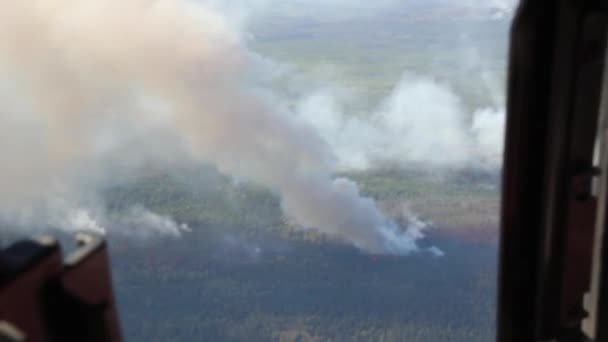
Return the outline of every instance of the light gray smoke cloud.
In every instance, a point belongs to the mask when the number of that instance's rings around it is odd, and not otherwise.
[[[471,113],[467,111],[460,97],[448,86],[428,77],[405,75],[388,98],[384,100],[381,106],[367,116],[361,117],[349,115],[344,112],[345,104],[341,102],[340,96],[333,94],[331,90],[319,90],[303,98],[297,106],[296,115],[299,119],[314,127],[332,147],[339,161],[339,167],[346,170],[355,169],[365,170],[389,163],[403,167],[450,168],[463,168],[470,167],[497,170],[502,162],[502,157],[505,116],[502,97],[497,95],[492,106],[480,108]]]
[[[26,206],[17,211],[3,210],[0,216],[0,222],[4,230],[8,227],[19,229],[19,233],[28,234],[40,233],[40,229],[47,229],[51,228],[68,233],[86,232],[101,235],[112,234],[116,236],[123,236],[140,240],[155,239],[160,237],[179,238],[191,231],[190,227],[186,224],[177,222],[168,216],[160,215],[149,210],[141,205],[132,205],[119,214],[108,214],[103,206],[91,201],[76,201],[68,196],[60,196],[55,194],[45,198],[41,198],[30,206]]]
[[[227,18],[205,3],[183,0],[33,0],[29,1],[0,1],[0,70],[7,76],[2,82],[0,100],[0,154],[6,167],[0,180],[3,190],[0,201],[4,211],[20,210],[58,192],[77,187],[75,174],[88,173],[108,151],[131,154],[159,147],[158,137],[165,135],[174,136],[175,146],[184,146],[191,157],[214,163],[220,171],[260,183],[280,194],[284,211],[304,227],[314,227],[369,252],[405,254],[417,250],[416,240],[422,235],[418,226],[403,230],[381,213],[374,201],[360,195],[356,184],[346,179],[332,179],[336,161],[329,146],[312,128],[277,108],[247,84],[251,56],[245,47],[241,33]],[[160,226],[165,230],[177,232],[180,228],[140,209],[126,225]],[[74,224],[93,230],[107,229],[88,213],[76,210],[70,217]],[[146,144],[134,147],[128,144],[132,136],[139,136]]]
[[[140,205],[136,205],[131,207],[124,213],[119,216],[114,218],[101,212],[96,212],[82,208],[74,208],[70,206],[63,207],[63,211],[56,209],[48,214],[51,214],[47,223],[61,230],[69,232],[88,232],[100,235],[105,235],[110,232],[116,235],[121,236],[134,237],[140,239],[151,239],[159,237],[166,237],[179,238],[183,234],[192,231],[187,224],[178,223],[169,217],[155,213]]]
[[[121,234],[129,236],[135,235],[141,238],[154,238],[158,236],[166,236],[176,238],[181,237],[183,234],[191,231],[190,227],[186,224],[177,222],[169,217],[155,213],[142,206],[137,205],[128,209],[126,213],[115,220],[111,220],[105,225],[110,229],[115,229],[117,234]]]

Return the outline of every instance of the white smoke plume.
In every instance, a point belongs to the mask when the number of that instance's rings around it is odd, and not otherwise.
[[[58,229],[70,232],[86,232],[101,235],[112,234],[140,239],[147,239],[161,237],[166,237],[179,238],[183,234],[191,231],[188,225],[175,222],[172,218],[155,213],[139,205],[130,208],[125,212],[113,217],[99,212],[95,213],[92,211],[82,208],[68,208],[66,212],[62,213],[58,211],[54,212],[58,220],[56,222],[48,221],[54,225]]]
[[[106,226],[113,230],[116,234],[130,236],[135,236],[141,238],[154,238],[158,236],[164,236],[178,238],[191,231],[190,227],[186,224],[177,222],[169,217],[155,213],[142,206],[133,206],[127,210],[127,212],[114,219],[110,219]]]
[[[108,149],[129,153],[129,144],[114,146],[116,141],[125,141],[141,127],[170,132],[192,157],[213,163],[223,172],[263,184],[280,194],[284,211],[304,227],[314,227],[369,252],[405,254],[417,250],[416,239],[420,237],[418,230],[403,230],[382,214],[373,200],[361,196],[356,184],[346,179],[331,179],[336,164],[332,151],[313,129],[276,108],[247,84],[251,59],[241,33],[228,18],[201,2],[182,0],[50,0],[15,1],[1,0],[0,5],[0,69],[5,76],[0,97],[0,155],[3,159],[0,202],[5,208],[20,208],[63,187],[75,187],[70,182],[75,173],[86,173]],[[127,221],[128,225],[155,225],[175,234],[181,229],[173,224],[146,212],[136,212],[137,219]],[[79,226],[94,230],[106,229],[84,212],[75,212],[71,219]],[[156,134],[145,138],[152,150],[157,147]]]
[[[331,146],[339,161],[339,167],[346,170],[355,169],[365,170],[389,163],[404,167],[449,168],[462,168],[471,167],[495,170],[499,168],[502,161],[502,157],[505,116],[502,98],[498,95],[491,107],[480,108],[469,114],[459,96],[446,85],[427,77],[409,75],[405,75],[390,95],[376,111],[365,117],[357,117],[344,112],[345,105],[340,101],[340,97],[327,90],[317,91],[301,100],[296,111],[296,117],[314,127]]]
[[[68,233],[84,232],[99,235],[109,235],[122,236],[142,240],[163,237],[178,238],[192,231],[187,224],[177,222],[170,217],[158,214],[149,210],[141,205],[134,205],[119,213],[107,214],[104,207],[93,203],[75,203],[63,197],[51,196],[42,200],[34,206],[18,212],[11,212],[3,211],[1,216],[2,223],[18,229],[25,233],[33,233],[40,229],[53,228]]]

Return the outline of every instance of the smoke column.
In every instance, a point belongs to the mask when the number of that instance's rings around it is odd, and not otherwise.
[[[331,179],[336,161],[329,146],[311,127],[294,120],[292,116],[273,107],[272,103],[248,86],[247,77],[250,72],[250,54],[245,47],[240,34],[224,16],[201,3],[182,0],[50,0],[15,1],[2,0],[0,4],[0,70],[7,76],[0,86],[0,155],[4,169],[0,184],[3,189],[0,205],[17,208],[66,186],[75,170],[85,170],[109,144],[140,127],[160,127],[176,136],[193,158],[214,163],[220,171],[263,184],[280,194],[284,211],[304,227],[314,227],[368,252],[406,254],[417,250],[416,239],[420,237],[419,226],[413,226],[403,231],[381,213],[372,199],[361,197],[356,184],[346,179]],[[155,136],[148,136],[150,148],[155,148]]]

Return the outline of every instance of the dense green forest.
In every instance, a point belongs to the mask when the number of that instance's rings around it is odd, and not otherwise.
[[[348,247],[302,242],[286,242],[258,237],[242,244],[257,244],[257,250],[247,250],[248,246],[239,246],[217,243],[215,248],[206,249],[194,239],[189,241],[169,242],[153,247],[114,253],[114,279],[121,311],[124,331],[129,340],[144,341],[459,341],[489,341],[493,339],[495,280],[495,251],[492,247],[470,243],[441,241],[448,256],[434,259],[428,256],[386,257],[364,255]]]
[[[158,174],[108,190],[109,205],[116,214],[134,202],[189,223],[193,231],[180,238],[142,241],[110,235],[114,270],[114,279],[126,337],[134,341],[488,341],[493,337],[496,264],[496,246],[486,239],[476,240],[431,227],[422,245],[439,245],[446,253],[445,257],[436,257],[424,252],[406,256],[369,255],[315,232],[296,229],[283,220],[277,197],[266,190],[252,185],[238,184],[208,168],[185,172],[189,177]],[[497,191],[486,188],[487,178],[460,174],[438,179],[416,172],[386,171],[380,174],[354,174],[367,194],[388,201],[409,198],[427,203],[438,199],[436,191],[444,189],[441,201],[453,205],[467,201],[496,200]]]

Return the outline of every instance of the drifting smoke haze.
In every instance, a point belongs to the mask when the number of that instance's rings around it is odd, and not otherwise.
[[[6,77],[0,81],[0,155],[3,165],[0,200],[2,220],[18,227],[44,223],[69,230],[110,231],[146,237],[157,234],[178,237],[190,228],[139,206],[131,207],[123,217],[111,220],[97,201],[83,201],[83,193],[95,197],[96,186],[129,176],[129,171],[144,163],[176,164],[191,160],[213,163],[222,173],[264,185],[280,195],[283,212],[304,228],[312,227],[368,252],[406,254],[418,250],[417,242],[426,224],[414,218],[404,229],[382,213],[374,201],[361,195],[357,183],[332,176],[338,170],[372,168],[377,162],[409,166],[498,168],[500,163],[504,114],[500,103],[469,113],[449,86],[426,77],[405,75],[391,94],[368,118],[357,118],[343,112],[340,100],[329,91],[316,90],[286,106],[251,79],[269,70],[260,70],[259,57],[247,50],[243,20],[249,12],[238,1],[227,4],[178,0],[42,0],[25,2],[0,0],[0,70]],[[251,7],[260,12],[268,3],[260,0]],[[230,16],[217,8],[232,8]],[[432,247],[431,252],[441,256],[441,251]]]
[[[330,91],[319,91],[306,97],[298,104],[296,114],[301,120],[314,127],[319,134],[329,143],[338,159],[338,167],[345,170],[358,169],[363,170],[373,168],[377,165],[395,164],[406,168],[419,167],[438,169],[471,167],[494,170],[500,167],[502,155],[504,123],[504,109],[498,100],[495,105],[478,109],[469,114],[460,98],[446,85],[427,77],[406,75],[402,79],[392,93],[375,112],[364,118],[348,115],[342,109],[346,106]]]

